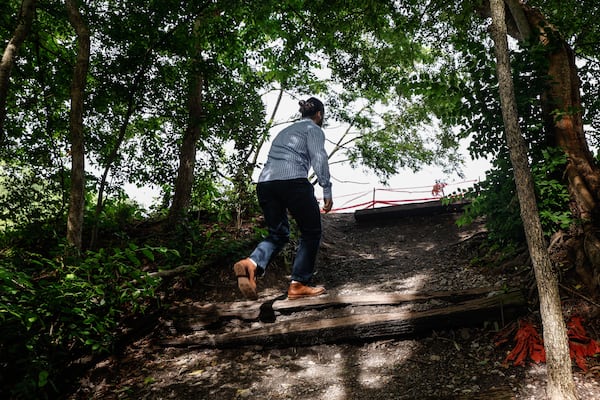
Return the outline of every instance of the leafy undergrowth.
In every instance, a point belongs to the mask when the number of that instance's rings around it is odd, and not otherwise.
[[[142,221],[102,230],[97,248],[79,253],[51,240],[40,231],[40,237],[29,236],[26,242],[8,241],[0,253],[0,398],[62,398],[65,391],[73,384],[71,380],[91,361],[113,354],[132,331],[140,328],[139,323],[161,314],[172,299],[182,295],[176,285],[177,280],[155,276],[155,272],[170,270],[182,265],[190,266],[183,279],[194,280],[213,264],[228,256],[232,257],[244,250],[256,233],[252,230],[245,231],[245,240],[239,240],[229,225],[210,220],[202,220],[179,225],[177,229],[165,229],[163,222]]]

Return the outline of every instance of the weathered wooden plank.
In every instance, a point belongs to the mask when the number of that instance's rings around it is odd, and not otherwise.
[[[235,318],[248,321],[255,321],[259,320],[268,321],[272,321],[273,310],[271,305],[278,297],[271,297],[269,298],[263,298],[260,302],[254,301],[233,302],[221,303],[213,303],[205,304],[196,302],[187,304],[173,304],[171,308],[171,313],[176,328],[181,331],[186,331],[203,329],[219,323],[223,320],[231,319]],[[261,317],[261,314],[265,314],[265,308],[268,315]]]
[[[476,288],[461,290],[429,292],[403,293],[383,293],[363,295],[333,295],[302,299],[292,300],[278,300],[273,303],[273,310],[283,313],[309,309],[318,309],[334,307],[355,306],[396,305],[408,302],[423,302],[431,300],[446,300],[452,302],[460,302],[470,298],[486,295],[494,292],[494,288]]]
[[[455,394],[444,396],[424,397],[419,400],[514,400],[516,397],[512,390],[509,386],[503,386],[505,387],[492,388],[475,393],[465,393]]]
[[[444,204],[441,199],[440,200],[412,203],[367,209],[357,210],[354,213],[355,220],[358,222],[378,222],[386,219],[413,216],[426,216],[446,213],[459,212],[470,202],[464,201],[458,201],[448,204]]]
[[[166,321],[165,324],[179,333],[183,333],[192,331],[201,327],[206,328],[219,323],[220,321],[220,317],[214,304],[201,305],[177,304],[170,307],[170,320]]]
[[[259,301],[251,301],[205,304],[200,303],[176,304],[171,308],[173,314],[176,318],[179,329],[184,331],[213,325],[224,319],[240,319],[250,321],[260,320],[273,322],[276,312],[285,313],[290,313],[304,310],[351,306],[397,305],[407,302],[422,302],[432,300],[446,300],[452,302],[459,302],[473,297],[487,295],[494,292],[494,288],[471,288],[473,289],[446,291],[410,293],[406,294],[396,293],[387,293],[364,295],[327,295],[314,298],[299,299],[290,301],[284,296],[264,298]]]
[[[228,333],[216,334],[203,333],[189,338],[163,342],[165,345],[174,346],[227,347],[236,347],[245,345],[282,346],[297,346],[382,339],[389,338],[413,337],[432,330],[444,329],[479,325],[486,321],[496,321],[512,319],[525,308],[526,302],[521,292],[517,290],[507,293],[503,293],[488,297],[473,299],[448,307],[416,312],[392,312],[388,313],[351,315],[327,319],[300,319],[269,324],[256,328]]]

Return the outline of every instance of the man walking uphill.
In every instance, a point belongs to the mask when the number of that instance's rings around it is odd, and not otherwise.
[[[324,120],[324,106],[320,100],[313,97],[299,102],[302,119],[281,131],[275,138],[271,146],[266,164],[260,174],[257,186],[258,200],[263,212],[269,235],[255,249],[249,257],[235,263],[234,270],[241,293],[248,299],[257,299],[256,277],[263,275],[271,258],[280,252],[289,240],[290,230],[288,211],[296,222],[300,232],[299,246],[292,267],[291,282],[288,289],[288,300],[321,295],[326,290],[321,287],[312,287],[308,285],[313,275],[317,253],[320,245],[322,230],[319,206],[314,194],[314,188],[308,179],[309,169],[312,167],[323,190],[324,206],[322,211],[329,212],[333,204],[328,159],[324,146],[325,136],[321,128]]]

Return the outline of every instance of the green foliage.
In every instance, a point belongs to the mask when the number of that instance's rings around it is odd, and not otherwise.
[[[12,387],[13,395],[29,398],[38,397],[58,389],[52,387],[60,378],[65,361],[80,353],[106,353],[113,349],[119,324],[123,317],[142,312],[155,302],[154,296],[155,290],[160,281],[143,272],[144,265],[154,260],[156,256],[170,253],[165,248],[141,247],[131,244],[127,248],[89,252],[80,260],[68,260],[60,256],[49,258],[34,253],[7,254],[0,262],[0,335],[3,339],[0,349],[0,357],[3,361],[2,374],[7,379],[2,386]]]
[[[178,224],[173,230],[168,246],[178,251],[178,259],[185,263],[203,266],[221,265],[225,259],[234,259],[246,253],[249,248],[259,240],[261,232],[257,231],[251,237],[241,240],[237,229],[230,228],[230,224],[219,219],[218,215],[208,216],[203,214],[202,219],[192,220],[191,218]]]
[[[136,1],[127,0],[106,6],[102,3],[89,3],[81,8],[90,27],[93,42],[86,96],[85,124],[86,158],[97,175],[106,169],[110,182],[116,190],[126,182],[163,187],[174,181],[181,137],[189,122],[187,105],[190,76],[199,76],[203,79],[201,129],[195,168],[198,175],[221,173],[236,185],[249,181],[255,166],[248,163],[265,133],[263,93],[279,87],[294,95],[309,93],[327,97],[329,114],[343,122],[354,123],[361,140],[340,144],[350,162],[375,170],[384,180],[403,168],[415,169],[431,163],[441,163],[448,153],[448,168],[457,167],[455,138],[451,129],[457,120],[462,79],[455,69],[434,66],[451,59],[418,34],[422,21],[413,17],[423,11],[420,4],[369,3],[285,2],[184,2],[177,0],[147,3],[142,8]],[[68,121],[69,79],[72,72],[74,35],[66,18],[53,4],[38,8],[31,35],[19,51],[20,68],[14,70],[7,115],[8,143],[3,150],[9,160],[16,159],[51,170],[59,170],[68,160],[69,138]],[[372,108],[355,120],[350,107],[365,98]],[[232,191],[235,202],[245,201],[243,186]],[[331,78],[318,78],[316,71],[325,67],[331,71]],[[377,105],[394,111],[379,117]],[[344,87],[340,94],[332,94],[334,87]],[[232,145],[235,153],[226,153],[223,149]],[[368,119],[379,121],[369,128]],[[432,132],[424,139],[419,138],[423,132]]]
[[[102,231],[109,232],[123,232],[124,228],[144,218],[144,211],[140,205],[124,194],[117,197],[110,197],[104,200],[102,210],[99,215],[96,215],[95,204],[96,199],[91,196],[86,202],[85,217],[86,225],[91,226],[94,221],[97,227]]]
[[[559,230],[566,230],[574,221],[569,206],[570,199],[567,186],[560,180],[567,162],[566,155],[561,150],[554,148],[548,148],[542,151],[543,161],[532,166],[532,172],[534,179],[539,212],[542,225],[545,235],[549,237],[555,232]]]
[[[464,213],[459,220],[459,225],[467,224],[475,218],[485,216],[486,223],[489,233],[489,240],[502,246],[517,242],[523,242],[525,238],[522,223],[520,216],[520,211],[510,164],[505,160],[502,164],[498,163],[496,167],[489,171],[486,175],[486,179],[477,185],[473,191],[464,195],[471,203],[466,208]]]
[[[460,223],[467,223],[477,216],[485,216],[490,240],[502,249],[512,244],[524,243],[525,239],[511,164],[509,160],[498,93],[495,65],[489,34],[474,13],[461,15],[463,30],[457,29],[460,25],[453,23],[449,38],[461,56],[457,63],[458,70],[468,76],[463,85],[456,86],[462,93],[463,108],[457,117],[465,128],[460,135],[471,139],[469,150],[473,158],[486,158],[492,161],[493,167],[486,175],[486,180],[470,193],[463,194],[472,201]],[[538,206],[544,232],[548,236],[572,222],[568,205],[568,194],[562,179],[562,169],[566,163],[563,155],[548,146],[553,141],[547,137],[543,125],[541,95],[546,85],[547,57],[546,50],[539,46],[522,43],[511,47],[511,63],[520,128],[528,147],[529,162],[532,168]]]
[[[459,219],[459,224],[464,225],[481,216],[485,216],[491,242],[501,246],[514,245],[524,243],[525,239],[518,201],[510,162],[498,160],[495,167],[487,173],[486,180],[477,185],[475,189],[462,195],[471,202],[466,208],[464,215]],[[532,173],[534,180],[538,209],[542,226],[545,236],[549,237],[560,229],[566,229],[573,221],[569,208],[569,196],[567,186],[559,180],[567,160],[565,154],[557,149],[549,148],[542,151],[543,161],[532,166]]]
[[[458,145],[448,127],[436,124],[433,117],[424,115],[426,112],[422,105],[408,103],[403,105],[401,114],[394,110],[379,114],[378,119],[374,118],[369,127],[363,128],[354,143],[354,147],[347,150],[348,158],[352,167],[364,166],[371,169],[384,181],[397,174],[399,170],[411,170],[416,173],[426,165],[440,165],[447,171],[458,171],[460,164],[460,159],[457,155]]]
[[[36,224],[55,217],[61,213],[65,206],[61,191],[60,182],[53,177],[45,176],[43,171],[17,165],[10,165],[2,162],[0,172],[0,229],[4,231],[18,229],[23,226]]]
[[[219,220],[230,218],[231,214],[224,206],[223,195],[224,188],[216,182],[218,182],[212,174],[205,173],[197,175],[196,182],[193,188],[191,204],[190,209],[201,214],[216,215]]]

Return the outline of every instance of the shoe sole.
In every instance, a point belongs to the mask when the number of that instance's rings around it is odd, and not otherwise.
[[[234,267],[234,272],[237,278],[238,283],[238,287],[243,296],[251,300],[257,300],[258,298],[256,291],[251,284],[249,279],[247,275],[247,272],[243,265],[235,264]]]

